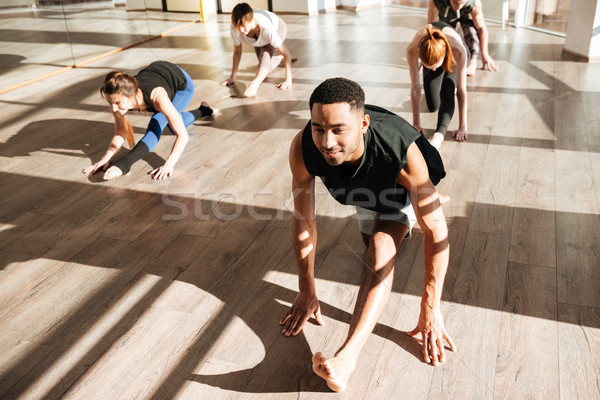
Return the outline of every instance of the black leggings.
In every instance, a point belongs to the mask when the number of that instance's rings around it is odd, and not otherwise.
[[[455,109],[455,93],[456,85],[457,67],[454,65],[454,73],[447,73],[441,66],[434,71],[423,66],[423,82],[426,101],[428,109],[431,113],[439,110],[436,131],[445,134]]]

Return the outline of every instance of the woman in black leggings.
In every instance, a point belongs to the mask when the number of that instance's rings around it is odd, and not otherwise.
[[[466,68],[468,64],[469,54],[461,37],[451,26],[442,22],[435,22],[418,31],[406,50],[411,80],[411,101],[413,117],[413,125],[419,132],[424,133],[420,121],[419,103],[421,92],[419,73],[420,66],[423,66],[423,83],[427,105],[430,112],[438,110],[438,120],[436,130],[431,139],[431,144],[438,149],[442,143],[455,108],[454,94],[456,89],[459,111],[459,128],[451,135],[458,141],[467,140],[467,109]]]

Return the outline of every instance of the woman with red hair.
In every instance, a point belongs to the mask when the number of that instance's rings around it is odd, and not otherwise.
[[[431,143],[435,148],[440,148],[455,108],[454,94],[456,89],[459,111],[459,126],[452,136],[458,141],[467,140],[467,110],[466,69],[469,60],[469,53],[460,35],[448,24],[441,22],[434,22],[416,33],[406,51],[409,66],[411,82],[411,102],[413,118],[413,125],[419,132],[423,133],[420,120],[420,102],[421,88],[418,69],[423,68],[423,84],[427,106],[430,112],[439,110],[436,130],[431,139]]]

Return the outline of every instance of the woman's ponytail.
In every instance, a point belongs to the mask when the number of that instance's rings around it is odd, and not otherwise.
[[[134,136],[132,127],[130,122],[127,117],[123,114],[123,120],[124,128],[126,136],[126,139],[131,149],[134,147]]]
[[[429,23],[425,28],[426,35],[419,41],[419,56],[422,62],[427,65],[435,65],[443,58],[442,66],[445,71],[452,74],[455,63],[450,44],[445,34],[439,29],[434,27]]]
[[[126,97],[131,97],[136,96],[139,87],[136,79],[125,72],[113,71],[106,75],[104,83],[100,89],[101,96],[108,95],[118,95]],[[123,114],[123,123],[127,141],[130,147],[134,147],[134,139],[133,130],[130,122],[127,117]]]

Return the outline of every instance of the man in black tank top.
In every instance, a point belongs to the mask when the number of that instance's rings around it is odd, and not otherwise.
[[[497,71],[498,69],[488,51],[488,42],[489,36],[483,13],[481,0],[429,0],[428,7],[428,23],[439,21],[446,22],[455,29],[460,21],[461,28],[463,32],[463,38],[469,50],[471,59],[467,69],[467,75],[471,76],[475,74],[478,56],[481,55],[483,65],[482,69],[488,68],[492,71]]]
[[[347,339],[333,358],[326,358],[319,352],[313,355],[313,371],[324,379],[333,391],[343,391],[353,370],[359,365],[359,354],[382,312],[391,290],[395,256],[402,241],[409,231],[411,223],[405,219],[412,211],[411,202],[425,238],[425,282],[417,326],[409,335],[422,334],[424,360],[433,365],[445,361],[444,339],[453,351],[455,347],[444,327],[440,306],[443,283],[449,259],[448,232],[440,201],[448,198],[438,194],[434,186],[445,174],[439,153],[413,127],[400,117],[382,108],[364,105],[364,92],[357,83],[343,78],[333,78],[321,83],[315,90],[310,98],[311,119],[307,127],[296,135],[290,148],[290,165],[293,177],[294,215],[292,226],[294,250],[299,272],[299,292],[291,308],[280,321],[284,336],[297,335],[311,316],[315,316],[317,323],[323,324],[316,292],[314,276],[314,263],[316,251],[315,176],[319,177],[336,200],[376,215],[370,231],[361,230],[368,246],[365,259],[366,271],[360,288]]]

